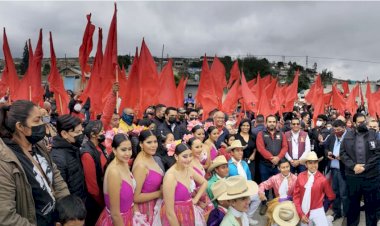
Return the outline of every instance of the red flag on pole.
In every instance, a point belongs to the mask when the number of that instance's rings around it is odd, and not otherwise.
[[[177,93],[176,87],[172,65],[173,65],[173,60],[171,58],[162,70],[159,76],[160,87],[159,98],[158,96],[159,103],[169,106],[175,107],[177,104],[177,100],[176,91]]]
[[[82,82],[86,81],[85,80],[85,74],[86,74],[90,73],[90,66],[91,65],[87,64],[88,59],[93,47],[93,39],[92,41],[93,34],[95,30],[95,26],[91,23],[91,13],[86,16],[87,18],[87,23],[83,36],[82,43],[79,49],[79,63],[81,68],[82,76]]]
[[[342,83],[343,93],[343,97],[346,97],[349,93],[350,92],[348,82],[346,81]]]
[[[250,89],[247,84],[245,76],[243,71],[242,76],[241,89],[243,98],[245,105],[246,109],[255,112],[257,112],[258,106],[257,107],[258,101],[258,99]]]
[[[158,104],[159,81],[156,64],[143,38],[140,51],[139,64],[138,71],[139,69],[140,92],[140,97],[139,117],[142,117],[143,113],[148,106]]]
[[[5,63],[3,72],[2,77],[2,81],[5,86],[9,88],[9,92],[12,100],[13,100],[13,95],[17,93],[15,92],[18,91],[19,80],[15,67],[10,49],[8,42],[6,32],[4,27],[3,32],[3,50]]]
[[[356,98],[359,94],[359,84],[356,84],[356,85],[351,91],[346,101],[346,110],[348,110],[351,114],[352,116],[355,113],[358,107],[356,100]]]
[[[305,97],[305,100],[309,103],[313,103],[314,99],[317,95],[316,93],[317,93],[319,89],[323,89],[323,88],[320,75],[318,74],[316,79],[312,86],[310,87],[309,91]]]
[[[120,90],[120,95],[122,98],[121,106],[120,109],[123,110],[123,109],[128,107],[133,109],[137,112],[139,109],[140,87],[139,77],[138,70],[139,65],[138,48],[136,47],[135,57],[134,57],[131,68],[128,75],[127,83],[126,87]]]
[[[229,81],[227,87],[230,89],[234,81],[240,78],[240,71],[239,69],[238,62],[236,59],[230,71],[230,76]]]
[[[224,65],[221,62],[218,57],[215,56],[213,62],[210,73],[211,73],[212,77],[213,77],[215,94],[216,94],[218,101],[218,106],[220,110],[222,106],[222,99],[224,91],[224,88],[227,87],[226,76],[225,78],[226,73]]]
[[[332,105],[333,107],[341,112],[344,112],[346,103],[346,101],[345,99],[336,86],[335,82],[332,87]]]
[[[235,110],[237,106],[239,97],[239,91],[240,83],[240,79],[238,78],[234,83],[228,92],[225,99],[223,103],[222,111],[228,114],[232,114]]]
[[[60,74],[59,73],[56,62],[56,58],[51,31],[50,34],[50,39],[49,37],[50,42],[50,46],[51,64],[50,72],[48,76],[48,81],[50,85],[50,89],[54,94],[54,95],[56,102],[57,108],[57,112],[61,115],[70,113],[69,112],[68,106],[69,100],[69,98],[67,93],[64,87],[64,84]]]
[[[176,89],[177,103],[177,107],[180,108],[178,107],[183,107],[184,105],[184,93],[185,91],[188,78],[183,76],[180,80],[180,81]]]

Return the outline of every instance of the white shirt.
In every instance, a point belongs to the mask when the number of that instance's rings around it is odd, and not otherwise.
[[[292,131],[291,130],[292,137],[291,135],[292,147],[292,156],[289,155],[289,152],[287,152],[285,156],[288,161],[302,159],[311,151],[311,147],[310,140],[308,135],[306,135],[305,142],[305,150],[301,157],[300,155],[299,157],[298,145],[298,141],[300,132],[295,133]]]

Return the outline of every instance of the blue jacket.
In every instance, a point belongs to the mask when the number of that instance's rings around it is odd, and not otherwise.
[[[229,177],[230,176],[240,175],[238,173],[237,167],[233,162],[231,158],[228,162],[229,173]],[[250,170],[247,163],[243,160],[241,160],[242,165],[245,172],[246,172],[247,178],[248,180],[252,180],[252,178]]]

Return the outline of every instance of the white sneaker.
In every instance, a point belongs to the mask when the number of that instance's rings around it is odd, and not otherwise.
[[[257,220],[249,219],[249,225],[257,225],[259,222]]]

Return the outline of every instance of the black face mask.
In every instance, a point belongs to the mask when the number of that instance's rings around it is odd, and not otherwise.
[[[362,123],[357,126],[357,131],[360,133],[364,133],[368,131],[368,129],[366,125],[366,123]]]
[[[176,122],[176,117],[169,117],[169,120],[168,120],[170,124],[172,124]]]
[[[33,144],[31,145],[35,144],[40,141],[45,137],[46,133],[46,129],[45,124],[41,124],[41,125],[31,127],[32,133],[30,136],[25,136],[29,143]]]
[[[77,147],[81,147],[82,144],[84,139],[84,134],[81,134],[74,137],[75,142],[72,144]]]
[[[103,143],[105,140],[105,136],[106,135],[102,134],[98,136],[98,141],[99,143]]]

